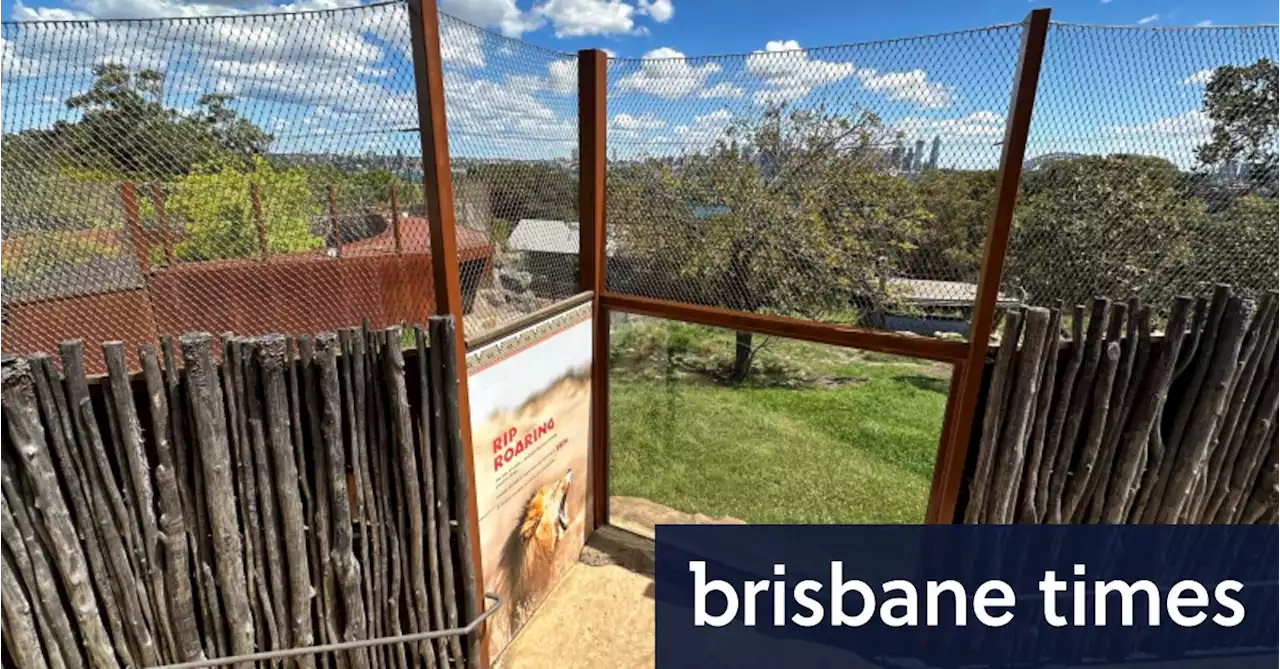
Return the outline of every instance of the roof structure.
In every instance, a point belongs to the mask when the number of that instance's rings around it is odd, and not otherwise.
[[[566,221],[542,219],[520,219],[508,240],[508,247],[518,251],[577,255],[579,251],[579,223],[575,221]],[[612,256],[616,248],[616,241],[610,238],[606,245],[606,254]]]

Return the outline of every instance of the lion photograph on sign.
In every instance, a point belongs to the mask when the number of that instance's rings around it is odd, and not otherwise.
[[[502,610],[489,619],[490,656],[495,658],[525,623],[567,569],[577,560],[584,544],[588,472],[591,347],[590,313],[575,310],[476,350],[468,356],[469,381],[484,587],[503,598]]]

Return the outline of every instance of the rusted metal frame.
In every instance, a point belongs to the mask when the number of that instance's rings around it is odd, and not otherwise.
[[[141,224],[140,206],[134,185],[130,182],[121,182],[120,187],[120,193],[126,228],[135,256],[139,271],[144,279],[150,274],[149,250],[144,235]]]
[[[961,342],[878,331],[838,324],[809,321],[769,315],[605,292],[600,299],[607,309],[667,319],[684,321],[738,331],[797,339],[812,342],[953,363],[964,361],[968,346]]]
[[[269,255],[269,250],[268,239],[266,234],[264,217],[262,209],[259,184],[255,183],[250,183],[250,193],[253,216],[258,242],[260,258],[264,260],[268,259]]]
[[[999,170],[996,208],[987,232],[979,280],[970,323],[968,352],[963,363],[959,397],[949,398],[947,424],[951,425],[949,440],[938,453],[926,522],[949,523],[954,521],[973,422],[981,389],[982,371],[987,352],[1010,235],[1046,39],[1049,28],[1050,9],[1031,10],[1025,21],[1018,63],[1016,69]]]
[[[439,15],[436,0],[409,0],[408,5],[420,138],[423,160],[424,201],[429,226],[433,281],[436,313],[454,316],[456,333],[454,351],[457,374],[458,414],[466,471],[474,478],[475,470],[469,404],[463,305],[452,194],[439,30]],[[471,553],[477,577],[477,595],[474,601],[464,602],[464,617],[474,620],[484,608],[483,593],[484,589],[479,527],[474,484],[467,487],[469,499],[467,518],[461,520],[470,526]],[[485,669],[489,667],[489,640],[486,628],[479,631],[479,665]]]
[[[151,189],[156,225],[161,234],[167,266],[171,267],[176,264],[174,246],[171,232],[166,215],[164,197],[159,184],[151,183]]]
[[[607,119],[607,55],[603,50],[589,49],[578,52],[579,148],[579,255],[580,290],[593,292],[592,327],[592,367],[589,462],[591,503],[588,510],[587,527],[591,532],[609,522],[609,486],[608,479],[609,457],[608,398],[609,316],[602,299],[606,286],[606,259],[605,198]]]

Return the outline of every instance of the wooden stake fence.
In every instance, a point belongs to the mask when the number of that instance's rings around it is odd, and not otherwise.
[[[85,378],[81,342],[65,342],[61,347],[62,374],[44,354],[5,360],[3,371],[4,416],[2,525],[4,649],[19,669],[154,666],[464,627],[473,621],[460,616],[476,599],[470,524],[454,520],[466,517],[469,485],[457,425],[455,368],[451,365],[455,334],[444,318],[433,320],[429,348],[424,328],[415,327],[416,347],[402,353],[402,329],[351,329],[293,340],[277,334],[248,338],[193,333],[137,349],[142,378],[129,378],[127,353],[119,341],[102,344],[109,371],[104,379]],[[466,646],[456,637],[297,656],[291,661],[301,668],[475,667],[474,635]]]
[[[1074,308],[1071,339],[1061,340],[1059,309],[1032,308],[1006,316],[1002,342],[992,364],[982,424],[963,517],[968,523],[1275,523],[1277,515],[1277,402],[1280,365],[1276,352],[1278,340],[1277,293],[1268,293],[1251,309],[1226,286],[1218,286],[1210,300],[1175,299],[1162,336],[1152,336],[1151,310],[1135,299],[1124,304],[1095,299],[1086,331],[1083,305]]]

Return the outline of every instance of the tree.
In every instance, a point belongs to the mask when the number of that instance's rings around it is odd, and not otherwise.
[[[1259,187],[1267,187],[1274,198],[1276,175],[1277,107],[1280,102],[1280,69],[1274,61],[1263,57],[1250,66],[1219,66],[1204,89],[1204,112],[1213,124],[1210,139],[1196,150],[1197,158],[1206,165],[1219,165],[1232,162],[1247,166],[1248,179]]]
[[[506,220],[514,224],[523,219],[543,219],[569,221],[577,221],[578,187],[576,177],[567,167],[547,162],[510,162],[479,165],[468,172],[466,178],[488,184],[491,212],[494,218]]]
[[[903,275],[916,278],[975,282],[980,267],[987,230],[993,216],[998,173],[993,170],[971,171],[949,170],[928,170],[923,173],[916,183],[923,206],[933,217],[922,228],[917,247],[904,262]]]
[[[65,100],[67,108],[82,112],[79,121],[58,121],[52,128],[32,130],[5,137],[6,153],[18,153],[20,162],[48,171],[47,165],[56,164],[129,177],[162,179],[189,173],[195,166],[216,158],[248,164],[253,156],[264,154],[273,139],[228,106],[234,97],[211,92],[198,98],[195,111],[184,114],[163,105],[164,74],[147,68],[136,72],[119,63],[105,63],[94,66],[94,80],[88,90]]]
[[[254,158],[251,171],[244,171],[231,164],[213,163],[202,166],[181,180],[167,203],[168,209],[177,218],[184,221],[186,236],[176,247],[177,255],[184,260],[206,260],[251,257],[259,253],[258,241],[250,194],[251,184],[258,184],[268,250],[275,254],[321,249],[325,240],[309,231],[309,219],[321,212],[307,184],[306,174],[300,169],[275,170],[264,158]]]
[[[1099,294],[1118,299],[1139,294],[1155,305],[1193,287],[1175,284],[1173,278],[1188,276],[1182,271],[1191,260],[1190,232],[1205,218],[1202,202],[1189,195],[1184,177],[1169,161],[1144,155],[1081,156],[1056,162],[1026,179],[1022,205],[1018,209],[1005,274],[1009,281],[1027,291],[1032,300],[1042,304],[1059,297],[1069,304],[1081,303]]]
[[[883,325],[883,316],[898,297],[885,279],[897,274],[929,217],[908,180],[888,174],[883,148],[891,136],[874,114],[837,115],[826,111],[771,108],[756,120],[733,122],[713,148],[669,159],[653,159],[618,167],[610,173],[609,218],[626,262],[634,267],[634,274],[610,280],[631,281],[657,296],[748,311],[816,318],[845,313],[855,306],[863,323]],[[751,333],[737,334],[732,380],[742,380],[749,372],[754,352]]]
[[[1280,234],[1280,219],[1277,215],[1276,202],[1253,195],[1246,195],[1233,201],[1230,207],[1203,220],[1193,231],[1193,262],[1199,273],[1216,281],[1232,284],[1239,293],[1257,296],[1276,288],[1278,266],[1278,249],[1276,241]]]

